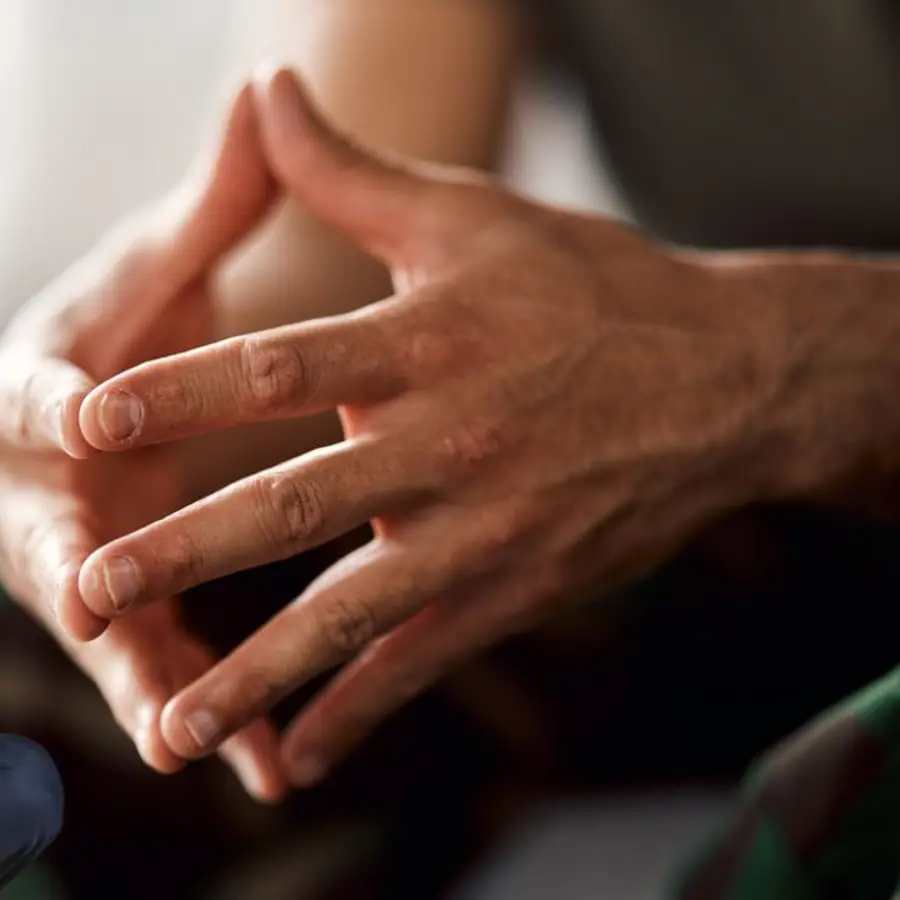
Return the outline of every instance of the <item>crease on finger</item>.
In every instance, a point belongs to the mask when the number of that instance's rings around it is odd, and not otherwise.
[[[293,784],[303,787],[313,785],[347,757],[400,708],[448,676],[455,667],[516,631],[517,613],[541,590],[537,582],[520,577],[508,584],[496,576],[461,583],[446,592],[426,608],[375,643],[342,670],[292,722],[282,743],[282,763]],[[513,730],[519,732],[527,729],[518,720],[514,720]]]
[[[39,357],[23,352],[0,354],[0,440],[17,449],[36,451],[58,450],[76,458],[86,458],[91,452],[78,423],[78,415],[83,400],[95,386],[95,382],[81,369],[64,359]]]
[[[470,542],[467,534],[454,541],[446,540],[438,551],[428,542],[406,547],[380,538],[352,553],[323,574],[295,601],[195,684],[175,697],[164,714],[163,730],[171,749],[187,757],[204,755],[221,743],[222,739],[261,714],[311,678],[359,653],[373,640],[392,629],[448,590],[460,570],[468,573],[472,562],[461,557]]]

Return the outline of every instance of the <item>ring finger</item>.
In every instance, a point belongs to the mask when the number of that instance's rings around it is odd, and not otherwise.
[[[305,593],[199,681],[187,688],[167,706],[163,719],[163,732],[170,747],[179,755],[189,758],[209,754],[222,740],[314,676],[352,657],[379,635],[384,634],[459,583],[476,574],[480,558],[470,534],[450,531],[439,517],[432,518],[429,529],[423,529],[406,545],[380,538],[349,555],[312,584]]]

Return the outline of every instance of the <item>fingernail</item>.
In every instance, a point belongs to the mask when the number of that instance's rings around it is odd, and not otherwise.
[[[293,761],[290,766],[290,774],[292,782],[298,787],[313,787],[324,779],[327,773],[327,766],[324,761],[314,756],[301,756]]]
[[[235,772],[241,784],[249,795],[257,800],[261,800],[265,798],[265,785],[262,774],[258,770],[254,763],[249,761],[235,765]]]
[[[99,421],[102,429],[109,440],[120,442],[126,440],[137,433],[143,420],[143,407],[139,400],[131,394],[122,391],[111,393],[102,399],[99,410]]]
[[[66,435],[67,407],[65,401],[61,401],[56,404],[54,416],[54,427],[57,439],[61,448],[67,453],[71,453],[71,449]]]
[[[259,765],[251,750],[242,747],[232,749],[228,755],[234,771],[247,793],[258,799],[266,799],[266,781]]]
[[[123,610],[138,598],[140,587],[139,575],[135,563],[129,557],[114,557],[103,563],[103,576],[106,589],[113,606],[118,611]]]
[[[189,714],[184,721],[184,727],[195,744],[198,750],[205,750],[215,743],[221,734],[221,728],[218,717],[209,710],[199,709]]]

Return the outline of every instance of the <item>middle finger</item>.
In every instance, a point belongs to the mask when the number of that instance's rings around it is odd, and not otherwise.
[[[393,440],[373,438],[346,442],[320,450],[242,481],[100,549],[87,560],[78,578],[85,605],[100,617],[115,618],[151,602],[235,572],[291,557],[342,535],[373,518],[424,499],[429,489],[421,461],[424,456]]]
[[[107,381],[86,397],[79,419],[85,437],[96,449],[116,451],[180,439],[249,423],[286,419],[325,411],[341,405],[365,406],[398,393],[404,385],[404,378],[378,316],[378,308],[372,307],[355,313],[288,326],[220,342],[191,351],[142,364]]]

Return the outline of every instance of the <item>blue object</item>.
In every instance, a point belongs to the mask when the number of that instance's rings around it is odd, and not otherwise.
[[[63,786],[58,770],[49,755],[43,748],[26,738],[10,735],[0,735],[0,891],[29,863],[36,859],[53,841],[61,829],[63,817]]]

